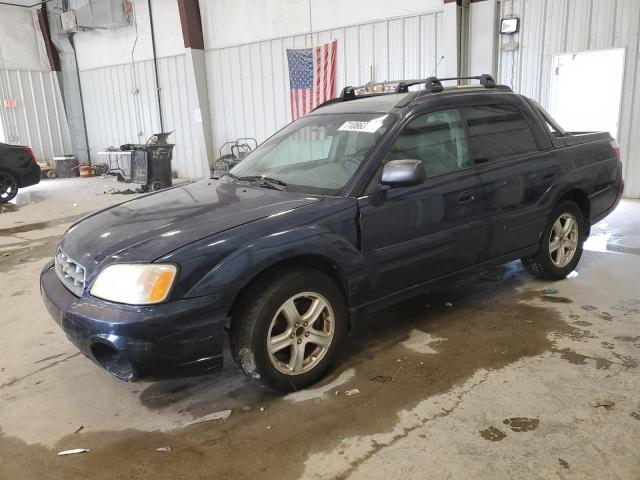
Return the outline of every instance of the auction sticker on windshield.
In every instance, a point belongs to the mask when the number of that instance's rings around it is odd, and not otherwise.
[[[347,131],[369,133],[375,133],[379,128],[383,126],[383,123],[387,116],[388,115],[384,115],[384,116],[376,118],[370,121],[347,121],[337,130],[342,131]]]

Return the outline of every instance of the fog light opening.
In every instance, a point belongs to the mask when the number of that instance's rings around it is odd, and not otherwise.
[[[123,353],[112,347],[103,343],[94,343],[91,347],[91,352],[97,362],[108,371],[115,376],[123,380],[131,381],[133,377],[133,367]]]

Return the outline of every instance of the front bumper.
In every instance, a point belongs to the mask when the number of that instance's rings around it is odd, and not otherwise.
[[[71,342],[86,356],[119,378],[129,381],[162,379],[205,374],[221,368],[226,317],[226,313],[220,309],[216,310],[216,298],[209,296],[182,300],[150,306],[132,306],[113,303],[88,296],[77,297],[65,288],[56,275],[51,261],[42,271],[40,279],[41,294],[48,311],[64,331]]]

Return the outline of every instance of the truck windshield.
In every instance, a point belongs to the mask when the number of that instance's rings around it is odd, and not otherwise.
[[[364,114],[323,114],[304,117],[285,127],[253,151],[235,167],[231,171],[228,177],[235,181],[250,180],[267,187],[276,185],[281,189],[311,194],[338,195],[350,180],[395,119],[395,115],[378,113]]]

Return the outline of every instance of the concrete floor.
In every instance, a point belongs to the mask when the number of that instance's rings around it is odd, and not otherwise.
[[[127,188],[111,179],[75,179],[44,182],[21,193],[16,205],[3,207],[0,214],[0,407],[0,479],[137,478],[278,479],[573,478],[579,479],[640,478],[640,287],[640,201],[624,201],[615,213],[594,227],[589,248],[572,278],[551,284],[533,280],[516,262],[443,291],[409,301],[377,314],[349,342],[337,369],[317,388],[282,397],[267,392],[244,379],[229,359],[220,375],[167,382],[131,384],[120,382],[77,353],[44,309],[38,293],[38,273],[69,223],[85,213],[132,197],[104,194],[105,190]],[[230,418],[187,426],[194,418],[231,408]],[[87,447],[91,452],[60,458],[57,451]],[[542,294],[544,288],[558,289],[556,294]]]

